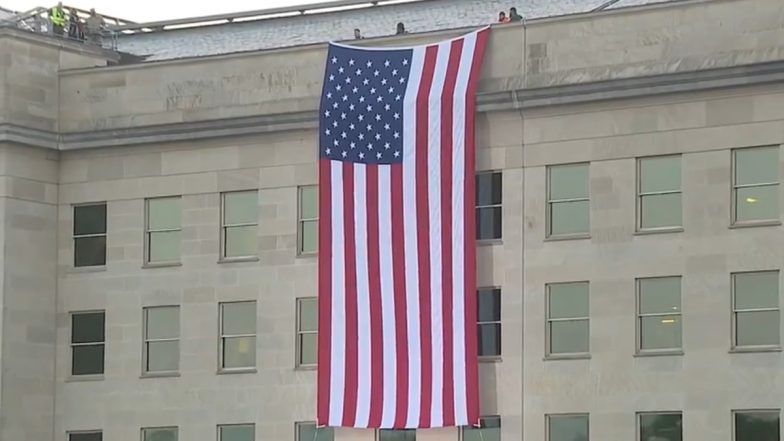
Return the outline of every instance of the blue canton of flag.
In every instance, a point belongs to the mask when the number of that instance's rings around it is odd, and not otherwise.
[[[331,45],[328,56],[321,107],[320,157],[327,159],[369,164],[388,164],[401,163],[403,156],[403,106],[412,58],[412,50],[367,50]]]

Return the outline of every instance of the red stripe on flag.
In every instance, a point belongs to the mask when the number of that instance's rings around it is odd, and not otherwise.
[[[350,162],[343,162],[343,188],[345,279],[345,320],[346,324],[345,335],[346,347],[345,360],[345,386],[343,416],[343,427],[353,427],[356,418],[358,386],[358,341],[357,337],[358,327],[358,312],[356,262],[355,226],[354,207],[354,164]]]
[[[465,220],[466,224],[465,233],[465,296],[466,368],[466,383],[468,414],[469,424],[479,425],[480,420],[478,380],[477,307],[476,262],[476,235],[475,202],[476,195],[475,178],[475,150],[475,122],[476,94],[480,77],[480,71],[489,32],[487,29],[478,33],[468,85],[467,94],[466,110],[465,205]]]
[[[418,92],[416,110],[416,191],[419,282],[420,333],[421,351],[420,355],[421,367],[421,399],[419,427],[425,428],[430,426],[431,413],[432,387],[431,284],[430,249],[429,176],[428,162],[429,150],[429,128],[430,120],[429,96],[432,88],[438,50],[438,46],[431,46],[426,49],[422,76]]]
[[[452,178],[453,133],[453,113],[454,95],[463,46],[463,39],[457,39],[452,44],[442,96],[441,113],[442,122],[441,129],[441,200],[442,226],[441,233],[442,255],[442,269],[441,274],[443,290],[442,304],[443,332],[443,418],[443,426],[453,426],[455,418],[454,405],[453,341],[453,308],[452,257],[452,224],[453,214],[452,193],[453,182]]]
[[[370,304],[371,360],[371,398],[369,420],[369,427],[379,427],[381,423],[384,396],[383,391],[384,380],[383,375],[383,324],[380,271],[379,236],[379,218],[378,165],[367,164],[367,227],[369,286]]]
[[[318,261],[319,299],[319,327],[318,336],[319,340],[318,361],[318,401],[317,416],[318,426],[328,425],[330,396],[331,330],[331,286],[332,282],[331,275],[332,256],[331,249],[332,245],[331,240],[331,160],[319,159],[320,172],[319,177],[319,255]]]
[[[407,304],[406,298],[404,233],[403,228],[404,223],[403,214],[403,186],[402,167],[394,165],[390,167],[391,173],[391,197],[393,264],[395,311],[397,378],[396,412],[394,423],[394,428],[402,428],[406,425],[408,406],[408,359]]]

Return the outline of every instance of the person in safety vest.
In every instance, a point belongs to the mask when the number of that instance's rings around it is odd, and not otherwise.
[[[49,13],[49,17],[52,25],[53,33],[56,35],[63,35],[64,28],[66,24],[66,14],[63,8],[62,2],[59,2],[56,6],[50,9]]]

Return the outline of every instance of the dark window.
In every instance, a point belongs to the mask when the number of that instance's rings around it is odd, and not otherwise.
[[[416,441],[416,430],[412,429],[380,429],[379,434],[378,441]]]
[[[501,290],[497,288],[478,289],[478,340],[479,356],[501,356]]]
[[[772,411],[751,411],[735,412],[735,441],[780,441],[780,410]]]
[[[498,172],[476,174],[476,228],[478,240],[488,240],[501,239],[502,235],[502,174]]]
[[[640,441],[682,441],[682,415],[679,413],[662,413],[652,414],[640,414],[639,424],[640,430]]]
[[[82,433],[69,433],[69,441],[102,441],[102,432],[86,432]]]
[[[96,205],[86,205],[74,207],[74,267],[97,266],[106,265],[106,204],[98,204]]]
[[[301,422],[296,424],[296,441],[334,441],[334,429],[330,427],[317,427],[315,423],[311,422]]]
[[[480,427],[464,427],[462,441],[501,441],[501,418],[497,416],[480,417]]]
[[[72,357],[72,375],[90,375],[103,374],[104,370],[105,322],[105,312],[88,312],[86,313],[76,313],[72,314],[72,333],[71,337]]]

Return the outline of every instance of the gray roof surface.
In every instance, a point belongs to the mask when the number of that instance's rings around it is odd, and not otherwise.
[[[376,37],[394,34],[397,22],[404,22],[407,30],[412,33],[480,26],[496,22],[499,11],[516,6],[520,14],[530,19],[589,12],[605,4],[606,0],[430,0],[420,2],[386,5],[368,8],[302,15],[254,21],[118,36],[117,47],[119,51],[146,57],[146,61],[151,61],[204,56],[353,39],[353,28],[359,28],[364,37]],[[616,7],[675,0],[621,0]]]

